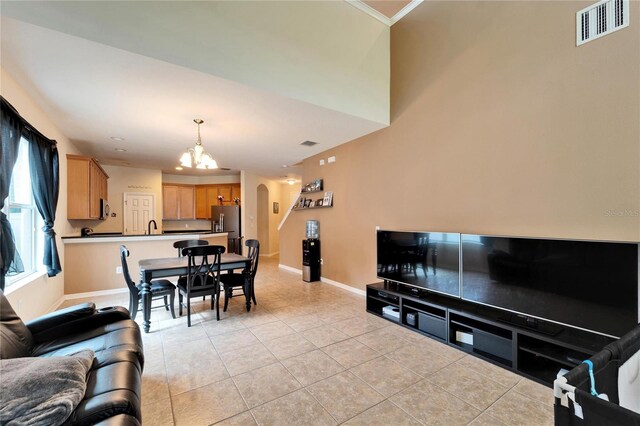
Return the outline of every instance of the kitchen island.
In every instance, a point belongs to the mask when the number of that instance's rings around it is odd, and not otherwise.
[[[115,233],[94,235],[85,237],[77,236],[70,236],[62,237],[62,241],[65,246],[64,256],[65,290],[66,295],[75,294],[92,293],[86,296],[94,295],[109,294],[128,291],[121,270],[120,245],[125,245],[130,251],[128,262],[129,271],[134,282],[139,279],[138,261],[141,259],[177,256],[177,250],[172,246],[175,241],[191,239],[202,239],[207,241],[211,244],[227,247],[228,233],[191,232],[189,233],[172,233],[145,235],[124,235]]]

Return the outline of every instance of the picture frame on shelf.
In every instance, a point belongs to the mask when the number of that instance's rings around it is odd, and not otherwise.
[[[319,207],[323,206],[323,199],[321,198],[322,199],[317,199],[315,202],[315,207]]]
[[[318,178],[306,184],[302,187],[302,192],[314,192],[321,191],[323,188],[323,179],[319,178]]]
[[[306,208],[310,207],[313,200],[311,199],[306,199],[304,203],[304,207]]]
[[[333,192],[331,191],[326,191],[324,194],[323,202],[323,206],[332,206],[333,196]]]

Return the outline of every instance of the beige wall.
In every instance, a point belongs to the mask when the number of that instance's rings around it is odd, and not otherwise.
[[[452,2],[426,1],[392,27],[392,126],[304,161],[303,182],[322,176],[326,189],[334,191],[334,208],[291,213],[280,233],[280,262],[300,269],[300,240],[304,238],[304,220],[319,219],[325,277],[360,288],[375,280],[375,226],[401,230],[424,230],[530,236],[640,241],[640,62],[640,2],[631,2],[631,27],[576,48],[575,43],[575,12],[593,2]],[[335,163],[318,167],[318,159],[336,155]]]
[[[132,280],[136,283],[140,281],[138,264],[139,260],[147,258],[175,257],[177,252],[173,245],[174,241],[182,240],[185,236],[176,236],[175,239],[167,239],[152,241],[132,241],[124,238],[119,242],[97,242],[93,241],[85,243],[66,244],[65,248],[67,255],[67,260],[64,265],[67,272],[64,288],[66,294],[70,294],[127,288],[123,275],[116,273],[116,268],[121,265],[119,247],[124,244],[131,252],[127,262]],[[227,246],[227,237],[225,236],[204,238],[212,244]]]
[[[0,67],[0,89],[2,96],[14,106],[22,116],[47,137],[57,141],[60,161],[60,189],[54,229],[57,235],[56,240],[58,248],[61,264],[65,264],[65,251],[60,237],[69,233],[73,232],[73,226],[66,220],[67,212],[67,171],[66,154],[80,154],[76,147],[63,135],[37,105],[4,69]],[[46,276],[39,278],[20,288],[7,289],[7,297],[17,312],[24,320],[28,320],[48,312],[60,299],[64,294],[64,283],[66,271],[63,265],[63,271],[55,277],[50,278]]]
[[[259,239],[257,210],[258,202],[258,186],[262,184],[268,189],[269,213],[268,212],[269,241],[268,245],[261,241],[261,255],[274,255],[278,253],[280,249],[279,242],[279,235],[278,226],[283,217],[286,210],[281,205],[278,214],[273,213],[273,202],[281,202],[281,196],[282,186],[280,182],[268,179],[242,171],[241,176],[242,221],[242,232],[244,236],[244,241],[251,239]]]
[[[123,232],[124,215],[123,204],[124,193],[142,193],[153,194],[155,197],[155,219],[158,225],[158,233],[162,233],[162,174],[160,170],[156,170],[118,166],[102,165],[103,168],[109,176],[108,183],[108,199],[112,213],[116,213],[116,217],[110,217],[105,220],[74,220],[70,221],[76,228],[76,234],[79,234],[79,229],[86,226],[93,228],[95,233]]]

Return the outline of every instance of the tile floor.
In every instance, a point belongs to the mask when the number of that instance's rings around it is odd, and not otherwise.
[[[244,309],[243,296],[232,299],[229,310],[218,323],[207,303],[196,303],[191,329],[187,327],[185,317],[173,320],[163,308],[153,309],[151,333],[143,335],[146,360],[142,390],[144,423],[148,425],[333,425],[337,424],[360,425],[538,425],[553,424],[552,393],[550,389],[428,338],[366,313],[364,298],[327,284],[302,282],[299,275],[278,269],[276,258],[262,258],[256,280],[257,305],[248,314]],[[127,294],[94,299],[99,306],[127,305]],[[65,306],[83,301],[65,301]]]

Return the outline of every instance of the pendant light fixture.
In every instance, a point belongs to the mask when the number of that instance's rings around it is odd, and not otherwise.
[[[181,166],[190,168],[194,167],[200,169],[217,169],[218,167],[217,163],[209,153],[205,151],[201,143],[200,126],[205,122],[201,119],[195,119],[193,120],[198,126],[198,131],[197,140],[194,148],[188,148],[182,155],[180,159]]]

